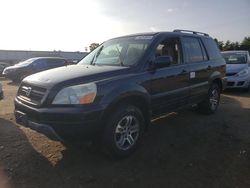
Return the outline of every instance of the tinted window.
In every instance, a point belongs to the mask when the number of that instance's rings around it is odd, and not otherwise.
[[[203,60],[207,61],[208,59],[208,57],[205,49],[204,46],[200,40],[201,43],[202,44],[200,44],[202,49],[203,55]]]
[[[62,59],[47,59],[47,63],[49,68],[54,68],[59,67],[65,65],[65,61]]]
[[[158,45],[155,52],[155,57],[162,56],[170,56],[172,58],[173,62],[171,63],[172,65],[181,64],[181,52],[180,43],[178,38],[169,38],[165,40],[164,40],[159,44]]]
[[[185,50],[186,56],[186,62],[191,62],[189,63],[196,62],[200,62],[204,60],[203,57],[204,59],[201,47],[198,39],[196,38],[186,37],[184,38],[183,39],[183,46]]]
[[[203,42],[207,51],[208,55],[210,60],[215,59],[221,58],[221,55],[218,47],[213,39],[209,38],[207,39],[202,39]]]
[[[46,60],[42,59],[38,60],[37,60],[32,63],[33,66],[35,70],[43,70],[47,69],[47,65]]]

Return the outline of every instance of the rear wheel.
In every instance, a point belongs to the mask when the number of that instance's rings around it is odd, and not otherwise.
[[[219,105],[220,99],[220,89],[217,83],[213,83],[210,88],[208,92],[208,94],[205,100],[198,104],[198,109],[202,112],[206,114],[210,114],[214,113],[217,109]]]
[[[132,105],[124,105],[117,109],[115,110],[113,115],[111,115],[107,122],[103,137],[105,148],[108,154],[113,157],[120,158],[125,157],[129,155],[133,152],[135,151],[139,144],[144,131],[145,123],[144,117],[140,109]]]

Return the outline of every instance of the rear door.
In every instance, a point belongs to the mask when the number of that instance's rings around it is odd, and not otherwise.
[[[151,85],[151,89],[152,105],[153,115],[158,115],[170,111],[174,110],[179,107],[187,104],[188,89],[188,80],[189,76],[188,65],[183,63],[182,50],[179,38],[175,37],[173,38],[167,38],[161,41],[155,50],[155,57],[159,56],[163,56],[167,55],[173,57],[173,62],[167,67],[157,68],[152,74]]]
[[[184,62],[188,65],[189,69],[189,84],[190,88],[189,99],[189,103],[195,103],[200,100],[203,99],[205,94],[207,94],[208,89],[209,85],[209,76],[211,72],[211,64],[208,58],[206,51],[202,42],[198,37],[182,37],[181,39],[183,47],[184,53]]]

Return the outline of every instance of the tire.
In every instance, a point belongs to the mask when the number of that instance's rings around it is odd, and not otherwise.
[[[112,112],[115,114],[110,115],[110,118],[108,118],[105,128],[103,138],[103,142],[106,154],[113,158],[123,158],[128,156],[135,151],[137,147],[138,147],[145,129],[145,120],[141,110],[136,107],[132,105],[122,105],[117,109]]]
[[[219,105],[220,99],[220,93],[221,91],[217,83],[212,83],[212,84],[209,89],[208,94],[205,100],[198,104],[198,110],[203,113],[206,114],[211,114],[215,113]]]

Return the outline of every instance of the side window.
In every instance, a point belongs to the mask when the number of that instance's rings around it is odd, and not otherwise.
[[[47,65],[46,60],[42,59],[38,59],[40,60],[37,60],[34,62],[32,64],[34,68],[34,69],[38,71],[47,69]]]
[[[202,39],[203,42],[208,53],[209,59],[211,60],[221,58],[221,55],[218,47],[213,39],[209,38],[207,39]]]
[[[63,59],[47,59],[47,63],[49,68],[54,68],[62,66],[66,63],[65,62]]]
[[[189,37],[185,37],[181,40],[183,40],[183,46],[185,50],[186,58],[186,62],[191,63],[204,61],[204,58],[201,46],[199,40],[196,38]]]
[[[203,55],[203,59],[204,61],[208,61],[208,57],[206,51],[202,42],[200,40],[200,44],[202,49]]]
[[[178,38],[170,38],[161,42],[157,47],[155,53],[155,57],[164,56],[170,56],[172,58],[173,62],[170,64],[173,65],[181,64],[181,51],[180,42]]]

